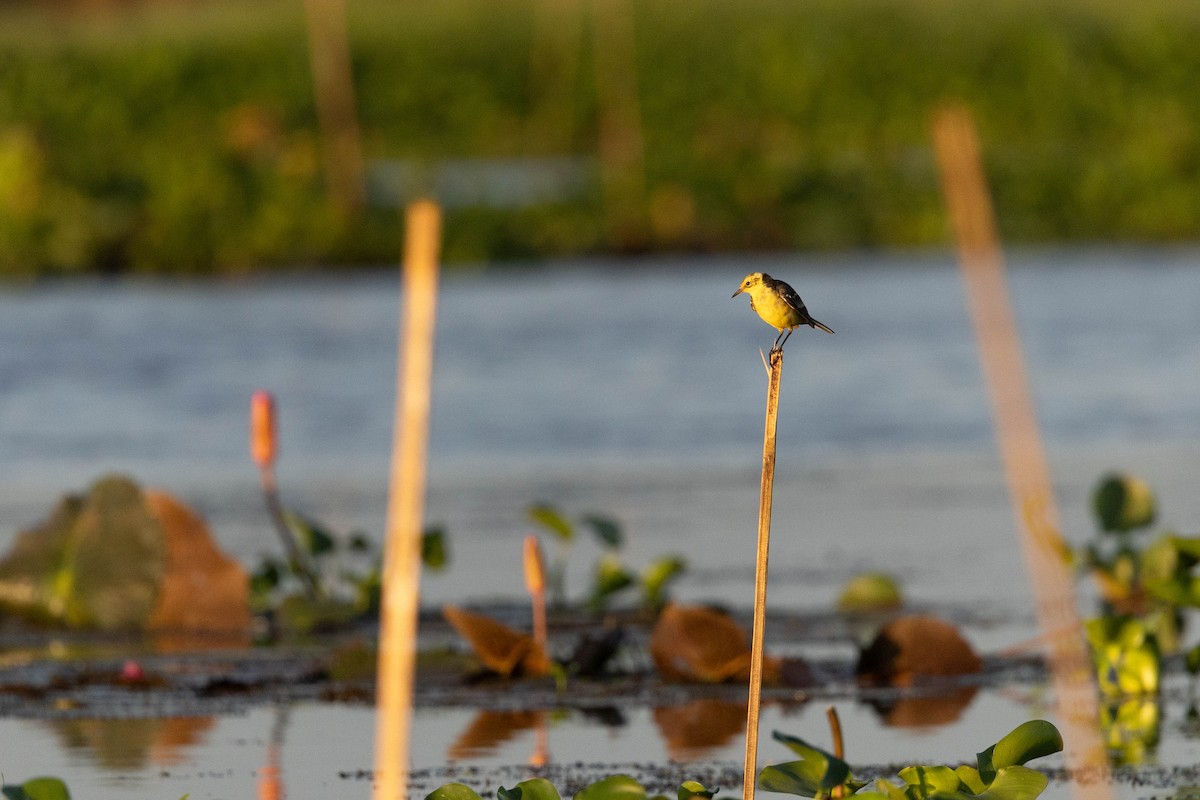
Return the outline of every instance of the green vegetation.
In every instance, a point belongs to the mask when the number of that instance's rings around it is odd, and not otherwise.
[[[637,87],[644,144],[644,193],[635,191],[619,227],[606,218],[599,176],[592,170],[575,196],[528,208],[454,207],[446,219],[446,257],[458,261],[622,251],[877,247],[940,244],[947,238],[928,130],[930,108],[951,97],[966,101],[977,114],[1002,231],[1010,242],[1073,239],[1173,240],[1195,237],[1200,213],[1200,48],[1200,6],[1190,0],[1150,0],[1134,5],[1113,0],[1002,0],[984,5],[959,0],[745,1],[632,2]],[[394,263],[400,250],[401,230],[396,209],[373,205],[361,219],[339,215],[325,197],[302,5],[270,0],[251,4],[209,0],[77,15],[30,4],[0,8],[0,275],[100,272],[231,273],[280,265]],[[434,3],[349,2],[350,41],[365,156],[429,164],[447,159],[595,154],[599,121],[590,4],[551,4],[534,0],[451,0]]]
[[[625,537],[619,522],[613,518],[597,514],[585,514],[575,523],[553,504],[539,502],[528,507],[527,512],[530,520],[552,536],[555,544],[553,560],[547,572],[547,583],[552,602],[560,607],[568,604],[565,581],[567,559],[579,526],[590,528],[603,550],[593,569],[593,584],[583,605],[591,611],[602,612],[616,596],[633,587],[641,588],[641,607],[653,612],[661,610],[668,600],[667,591],[669,584],[684,573],[687,567],[685,559],[675,553],[661,556],[650,562],[637,575],[627,567],[620,556]]]
[[[846,797],[853,795],[864,800],[969,800],[978,796],[995,800],[1034,800],[1046,787],[1049,779],[1042,773],[1024,766],[1027,761],[1062,751],[1063,741],[1055,726],[1043,720],[1032,720],[1017,727],[994,745],[978,754],[977,767],[909,766],[897,773],[904,784],[899,786],[885,779],[875,780],[873,789],[859,791],[869,784],[854,778],[847,762],[796,737],[778,733],[774,737],[801,756],[800,760],[766,767],[759,773],[758,786],[763,790],[815,798]],[[650,796],[642,785],[627,775],[610,775],[575,792],[573,800],[668,800],[664,794]],[[544,778],[533,778],[508,789],[501,787],[495,793],[500,800],[560,800],[561,796],[555,786]],[[481,794],[461,783],[448,783],[428,794],[424,800],[480,800]],[[694,780],[681,783],[676,793],[677,800],[712,799],[720,789],[709,789]]]
[[[992,800],[1034,800],[1046,787],[1049,781],[1044,774],[1024,766],[1028,761],[1062,751],[1063,740],[1054,725],[1044,720],[1031,720],[1020,725],[995,744],[977,755],[977,766],[909,766],[899,771],[900,786],[882,778],[875,780],[873,788],[862,791],[869,783],[855,778],[845,761],[796,737],[776,732],[773,737],[800,756],[799,760],[765,767],[759,774],[758,784],[761,789],[819,799],[854,796],[863,800],[923,800],[934,797],[944,800],[968,800],[975,797],[986,797]]]

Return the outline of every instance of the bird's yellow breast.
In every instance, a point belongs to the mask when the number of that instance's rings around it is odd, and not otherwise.
[[[801,324],[801,318],[799,312],[784,300],[775,292],[761,285],[755,287],[750,291],[751,299],[751,306],[766,323],[778,329],[786,329],[793,328]]]

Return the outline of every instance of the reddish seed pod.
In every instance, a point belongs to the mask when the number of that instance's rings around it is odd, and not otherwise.
[[[250,411],[250,450],[253,461],[261,468],[267,468],[273,464],[277,456],[276,418],[274,397],[270,392],[263,390],[252,393]]]

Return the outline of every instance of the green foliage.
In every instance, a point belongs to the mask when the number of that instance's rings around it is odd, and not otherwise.
[[[1133,476],[1113,473],[1102,478],[1093,495],[1093,507],[1102,530],[1117,533],[1123,533],[1147,527],[1154,522],[1157,512],[1157,499],[1152,489],[1142,480]]]
[[[479,794],[469,787],[460,783],[454,782],[442,785],[426,796],[425,800],[482,800]]]
[[[1160,689],[1161,657],[1156,639],[1142,619],[1127,617],[1100,617],[1088,621],[1085,628],[1092,654],[1101,693],[1108,697],[1155,694]]]
[[[869,784],[855,778],[846,762],[797,738],[776,732],[774,737],[802,757],[798,760],[766,767],[759,773],[758,786],[764,790],[816,798],[829,798],[837,791],[843,796],[853,795],[860,800],[944,800],[986,797],[990,800],[1034,800],[1045,788],[1049,780],[1041,773],[1024,766],[1029,760],[1061,751],[1063,746],[1061,735],[1052,724],[1043,720],[1032,720],[1019,726],[977,757],[977,767],[963,766],[952,768],[944,766],[915,765],[904,768],[897,774],[903,784],[896,784],[884,779],[877,779],[872,790],[860,791]]]
[[[369,537],[361,533],[341,536],[310,517],[289,511],[283,514],[289,531],[299,548],[302,564],[274,556],[264,556],[250,576],[250,595],[252,608],[259,613],[273,611],[284,630],[306,632],[325,625],[341,625],[359,617],[378,613],[381,588],[382,557]],[[450,560],[446,531],[438,525],[424,531],[422,542],[422,558],[427,567],[434,570],[444,569]],[[305,590],[306,584],[316,587],[315,596]]]
[[[140,487],[125,476],[111,475],[97,480],[84,495],[64,497],[44,523],[20,534],[0,564],[0,588],[6,610],[36,621],[52,622],[73,627],[110,630],[138,628],[145,623],[153,612],[166,567],[163,527],[151,512]]]
[[[70,800],[70,794],[68,788],[61,779],[53,777],[37,777],[18,785],[5,785],[0,789],[7,800]]]
[[[1195,573],[1200,561],[1200,537],[1182,537],[1169,532],[1160,535],[1145,546],[1140,545],[1133,533],[1152,523],[1156,515],[1154,493],[1145,482],[1133,476],[1113,474],[1102,478],[1093,495],[1093,505],[1100,533],[1087,545],[1078,561],[1090,570],[1104,600],[1103,614],[1119,618],[1134,616],[1140,619],[1147,632],[1153,634],[1160,649],[1169,653],[1178,649],[1183,631],[1183,609],[1200,607],[1200,577]]]
[[[903,598],[898,583],[892,576],[882,573],[864,573],[851,578],[842,588],[837,601],[837,609],[844,613],[859,613],[894,610],[902,606]]]
[[[598,174],[573,196],[524,209],[450,208],[446,220],[446,257],[458,261],[603,252],[630,246],[661,249],[842,248],[941,244],[946,232],[928,129],[929,109],[945,98],[961,98],[976,110],[1002,232],[1009,240],[1094,239],[1174,240],[1192,237],[1200,209],[1200,108],[1194,76],[1200,73],[1200,7],[1190,0],[1152,0],[1134,5],[1088,0],[1006,0],[968,6],[949,0],[817,0],[805,3],[648,0],[633,6],[634,55],[644,155],[645,200],[631,227],[606,226]],[[371,208],[359,218],[343,216],[326,200],[302,6],[268,0],[112,8],[112,25],[8,4],[0,11],[0,272],[9,275],[116,270],[166,273],[239,272],[283,263],[388,263],[401,248],[394,209]],[[595,46],[574,47],[572,35],[587,35],[586,20],[541,35],[533,0],[463,0],[424,5],[365,0],[347,7],[357,109],[366,157],[432,165],[451,159],[595,154],[601,116],[594,81],[576,81],[555,105],[551,82],[531,70],[531,53],[552,53],[562,74],[590,74]]]
[[[496,792],[498,800],[562,800],[558,790],[547,780],[543,778],[533,778],[519,783],[511,789],[505,789],[502,785]]]
[[[527,513],[530,520],[553,535],[555,544],[553,560],[547,569],[547,581],[553,601],[561,605],[566,602],[565,575],[567,557],[576,538],[576,530],[581,525],[591,530],[602,552],[593,569],[592,585],[583,603],[593,611],[603,611],[613,598],[631,587],[641,585],[643,605],[650,609],[659,609],[666,601],[668,584],[686,570],[686,562],[678,556],[668,556],[657,559],[645,567],[639,576],[621,561],[620,552],[626,541],[620,522],[610,517],[594,513],[582,514],[577,523],[553,504],[538,502],[528,507]]]
[[[704,800],[711,800],[720,789],[716,789],[710,790],[698,782],[694,781],[686,781],[680,785],[677,791],[677,800],[688,800],[695,797],[704,798]]]
[[[423,533],[421,555],[424,566],[434,571],[443,571],[449,564],[449,553],[447,537],[444,527],[436,526],[428,529]]]
[[[606,777],[587,786],[575,793],[572,800],[668,800],[662,796],[649,797],[645,788],[636,780],[629,776],[619,774]],[[510,790],[500,786],[496,791],[497,800],[562,800],[558,790],[547,779],[536,778],[520,782]],[[471,788],[459,783],[450,783],[442,786],[427,795],[425,800],[481,800],[480,795]],[[686,781],[677,790],[677,800],[689,800],[696,797],[711,800],[720,789],[708,789],[696,781]]]

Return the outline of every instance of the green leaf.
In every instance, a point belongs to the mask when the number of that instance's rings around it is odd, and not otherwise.
[[[335,546],[335,538],[321,524],[298,513],[287,511],[284,516],[288,526],[292,531],[297,542],[303,551],[315,558],[332,551]]]
[[[719,788],[710,790],[700,783],[695,781],[686,781],[679,786],[677,793],[677,800],[687,800],[694,797],[706,798],[704,800],[711,800],[718,791],[719,793]]]
[[[434,790],[425,797],[425,800],[482,800],[479,794],[469,787],[463,784],[455,782],[451,782],[443,785]]]
[[[1048,776],[1038,771],[1023,766],[1015,765],[1000,769],[984,793],[978,796],[983,800],[1033,800],[1043,792],[1048,784]]]
[[[679,556],[667,556],[653,562],[644,569],[641,576],[641,582],[647,606],[655,607],[661,606],[665,600],[665,593],[667,584],[686,570],[686,562]]]
[[[954,770],[959,779],[964,789],[970,793],[978,795],[984,791],[985,787],[978,770],[968,765],[961,765]]]
[[[991,784],[1000,770],[1006,767],[1025,764],[1032,759],[1059,752],[1063,749],[1063,741],[1060,733],[1052,723],[1044,720],[1032,720],[1021,724],[990,748],[978,754],[979,775],[985,784]]]
[[[447,543],[444,528],[438,526],[427,529],[423,534],[422,541],[421,557],[425,566],[435,571],[444,569],[449,561]]]
[[[540,525],[564,541],[571,541],[574,536],[573,526],[556,508],[548,504],[542,503],[529,506],[528,513],[530,520]]]
[[[853,577],[843,586],[837,601],[838,612],[849,613],[859,613],[897,609],[904,603],[898,583],[891,576],[881,573],[865,573]]]
[[[5,797],[9,800],[70,800],[70,794],[65,784],[61,779],[53,777],[37,777],[29,780],[19,785],[5,785],[2,790]]]
[[[858,798],[873,797],[884,798],[884,800],[909,800],[906,791],[906,787],[898,786],[883,778],[879,778],[874,782],[875,786],[875,790],[866,792],[856,793],[854,797]]]
[[[518,783],[511,789],[505,789],[502,785],[497,791],[498,800],[561,800],[559,792],[551,782],[544,778],[533,778]]]
[[[834,787],[844,785],[850,786],[852,792],[863,785],[851,778],[849,765],[839,758],[796,737],[775,731],[773,737],[794,752],[801,756],[801,760],[766,767],[759,773],[758,784],[763,790],[812,797],[827,793]]]
[[[1142,480],[1132,476],[1113,473],[1102,478],[1093,495],[1093,508],[1103,531],[1121,533],[1148,526],[1153,523],[1156,515],[1156,498],[1152,489]]]
[[[909,796],[914,800],[927,798],[936,793],[941,792],[955,793],[960,789],[961,781],[953,769],[943,766],[910,766],[901,770],[897,775],[909,785]]]
[[[619,549],[624,542],[620,525],[614,519],[594,514],[587,514],[581,520],[591,528],[599,541],[609,549]]]
[[[592,591],[587,604],[595,609],[602,609],[610,596],[628,587],[634,583],[634,577],[621,563],[618,557],[613,553],[608,553],[598,561]]]
[[[573,800],[645,800],[646,792],[643,786],[630,776],[624,775],[612,775],[594,783],[582,789],[573,796]]]

